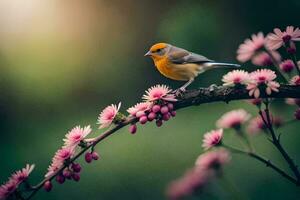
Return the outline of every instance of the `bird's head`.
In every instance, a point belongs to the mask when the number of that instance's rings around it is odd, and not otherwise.
[[[163,58],[166,54],[171,46],[172,45],[170,45],[166,43],[156,43],[158,44],[154,44],[145,55],[146,56],[150,56],[153,60],[157,60]]]

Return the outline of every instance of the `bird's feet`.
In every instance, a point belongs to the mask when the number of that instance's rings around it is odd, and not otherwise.
[[[211,92],[218,88],[219,87],[215,84],[213,84],[208,87],[210,92]]]
[[[177,97],[181,97],[186,90],[184,87],[179,87],[181,88],[176,89],[174,92]]]

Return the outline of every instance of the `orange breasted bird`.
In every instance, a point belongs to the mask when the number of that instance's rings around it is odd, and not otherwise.
[[[226,63],[222,63],[216,62],[198,54],[190,52],[184,49],[165,43],[158,43],[153,45],[150,49],[144,56],[150,56],[153,60],[156,67],[161,74],[168,78],[179,81],[187,81],[183,86],[179,88],[180,93],[186,90],[184,89],[191,84],[198,75],[208,70],[217,68],[222,67],[241,67],[237,64]]]

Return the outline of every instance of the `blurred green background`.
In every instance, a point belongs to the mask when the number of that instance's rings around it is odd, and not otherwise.
[[[210,0],[186,1],[83,0],[0,0],[0,6],[0,128],[0,170],[0,182],[5,181],[14,170],[21,168],[27,163],[35,163],[36,167],[31,177],[32,183],[37,183],[43,176],[55,151],[62,145],[62,137],[74,126],[91,124],[96,134],[102,132],[97,129],[96,120],[99,113],[107,104],[122,102],[122,111],[139,101],[146,88],[158,83],[167,84],[174,88],[178,87],[181,83],[168,80],[158,73],[150,59],[142,57],[152,43],[163,41],[203,54],[212,59],[221,61],[236,62],[235,57],[237,47],[246,38],[259,31],[269,32],[276,27],[283,28],[288,25],[299,26],[300,16],[300,0],[275,1],[250,0],[246,1],[237,0],[217,1]],[[230,102],[230,104],[217,103],[180,110],[176,117],[158,129],[152,124],[140,127],[137,134],[132,137],[125,128],[96,147],[102,156],[101,160],[88,165],[81,160],[84,166],[79,183],[69,182],[61,186],[55,184],[52,193],[40,191],[34,199],[103,199],[107,200],[124,199],[165,199],[165,189],[168,183],[183,174],[185,170],[193,166],[194,161],[202,151],[201,142],[203,133],[213,128],[216,120],[226,111],[241,107],[245,108],[255,115],[255,109],[244,102]],[[231,164],[226,167],[225,174],[248,199],[300,199],[300,190],[266,167],[254,160],[234,154]],[[299,144],[299,123],[281,128],[283,144],[296,162],[300,163]],[[289,170],[278,153],[262,135],[252,139],[257,150],[287,170]],[[232,199],[219,180],[209,186],[202,196],[203,199]],[[226,71],[221,69],[202,74],[191,87],[207,86],[213,83],[220,84],[220,79]],[[294,108],[277,104],[272,107],[277,114],[286,119],[291,119]],[[238,146],[239,142],[229,131],[226,135],[226,142]],[[251,70],[251,65],[247,64],[244,69]]]

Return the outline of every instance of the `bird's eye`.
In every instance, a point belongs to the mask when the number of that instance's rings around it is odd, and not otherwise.
[[[162,50],[160,49],[158,49],[154,52],[158,53]]]

